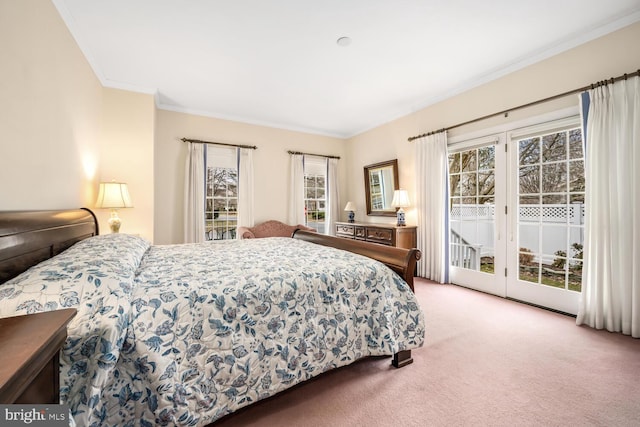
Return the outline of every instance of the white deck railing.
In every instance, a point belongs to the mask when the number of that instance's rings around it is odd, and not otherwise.
[[[450,243],[450,264],[454,266],[459,267],[476,270],[480,270],[481,256],[481,251],[482,245],[471,244],[459,235],[455,230],[451,230]]]

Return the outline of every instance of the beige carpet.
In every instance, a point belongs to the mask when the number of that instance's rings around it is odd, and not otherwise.
[[[640,426],[640,340],[617,334],[576,326],[574,318],[451,285],[438,285],[418,278],[416,291],[427,320],[427,341],[424,347],[414,351],[414,364],[397,370],[391,367],[389,358],[370,358],[328,373],[228,416],[216,423],[215,427],[248,426],[611,426]]]

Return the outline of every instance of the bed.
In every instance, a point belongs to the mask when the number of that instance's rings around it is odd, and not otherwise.
[[[76,425],[143,425],[205,426],[236,410],[325,372],[368,356],[390,355],[394,366],[401,367],[411,363],[411,350],[424,345],[424,316],[412,292],[413,274],[420,251],[399,249],[298,231],[290,238],[281,237],[176,245],[151,245],[140,237],[122,234],[99,235],[96,217],[87,209],[65,211],[0,212],[0,317],[76,307],[78,314],[69,325],[68,338],[61,353],[60,400],[70,406]]]

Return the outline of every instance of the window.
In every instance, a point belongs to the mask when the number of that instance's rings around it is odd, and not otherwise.
[[[309,157],[305,157],[304,171],[305,217],[305,225],[313,228],[320,233],[325,233],[326,225],[326,160]]]
[[[205,211],[205,240],[218,240],[235,239],[236,235],[237,221],[238,191],[238,177],[236,149],[232,148],[213,147],[209,146],[207,150],[206,161],[206,188]]]

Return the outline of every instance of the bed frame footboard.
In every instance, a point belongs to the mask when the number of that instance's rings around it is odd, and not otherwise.
[[[355,240],[347,239],[301,230],[295,230],[291,237],[303,240],[348,251],[372,258],[383,263],[396,272],[407,282],[413,292],[415,293],[413,279],[417,261],[421,258],[421,253],[417,248],[409,249],[405,249],[387,246],[379,244]],[[392,365],[397,368],[405,366],[412,363],[413,359],[411,355],[411,350],[403,350],[393,355]]]

